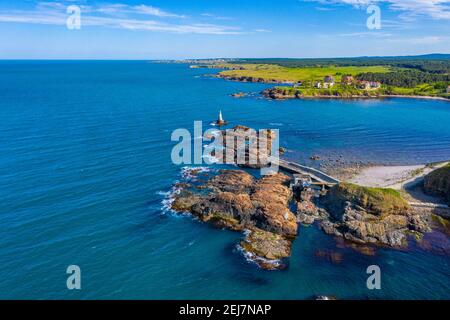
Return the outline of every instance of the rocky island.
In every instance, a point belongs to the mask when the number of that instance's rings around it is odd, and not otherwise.
[[[239,244],[250,258],[264,268],[271,269],[282,267],[281,259],[289,257],[291,245],[297,234],[297,224],[295,215],[289,208],[289,203],[292,197],[292,192],[288,186],[290,178],[281,173],[257,179],[245,171],[239,170],[223,170],[216,176],[209,179],[203,184],[199,186],[187,185],[176,195],[172,204],[172,209],[181,212],[189,212],[202,221],[210,223],[218,227],[238,231],[245,231],[245,239]]]

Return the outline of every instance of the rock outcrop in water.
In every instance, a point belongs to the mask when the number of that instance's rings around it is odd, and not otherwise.
[[[428,225],[427,217],[411,211],[408,204],[397,191],[390,189],[368,188],[346,183],[342,183],[333,187],[325,196],[321,197],[320,202],[324,208],[319,209],[308,199],[298,203],[298,216],[301,222],[307,224],[319,220],[320,227],[328,234],[342,237],[355,243],[385,245],[393,247],[401,247],[407,244],[406,238],[408,234],[413,233],[419,234],[431,231]]]
[[[424,181],[424,190],[427,194],[438,196],[442,198],[450,205],[450,164],[448,164],[441,168],[435,170],[425,176]]]
[[[221,160],[221,162],[230,164],[231,163],[235,164],[241,167],[257,169],[268,166],[271,163],[269,158],[272,154],[272,148],[274,140],[276,137],[275,131],[271,130],[261,130],[257,131],[248,127],[242,125],[238,125],[231,129],[221,130],[219,135],[208,137],[212,139],[214,137],[215,141],[222,147],[222,150],[214,151],[212,155]]]
[[[289,210],[289,202],[292,196],[292,192],[288,186],[289,177],[280,173],[256,179],[245,171],[235,170],[227,170],[208,180],[199,190],[195,188],[184,188],[176,195],[172,205],[173,210],[191,213],[202,221],[207,222],[219,227],[237,231],[247,231],[246,236],[240,245],[246,252],[248,256],[262,267],[269,269],[277,268],[282,266],[278,260],[289,257],[291,248],[291,243],[297,234],[297,224],[295,215]]]

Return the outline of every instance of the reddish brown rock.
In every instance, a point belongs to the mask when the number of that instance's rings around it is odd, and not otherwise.
[[[219,227],[237,231],[251,230],[246,239],[240,246],[255,256],[253,260],[265,263],[258,263],[261,267],[268,268],[280,263],[272,263],[266,260],[277,260],[289,256],[291,243],[297,233],[297,224],[295,215],[289,210],[289,202],[292,197],[292,193],[288,185],[290,178],[280,173],[257,179],[244,171],[234,170],[225,170],[205,183],[208,188],[200,190],[203,192],[194,192],[190,189],[181,191],[175,198],[172,204],[173,209],[179,211],[188,211],[203,221],[211,223]]]
[[[259,228],[289,237],[295,237],[297,233],[297,224],[295,215],[288,208],[289,201],[292,197],[292,192],[287,185],[290,179],[288,176],[279,173],[270,176],[266,176],[258,181],[254,187],[254,191],[251,197],[257,207],[255,215],[256,224]]]

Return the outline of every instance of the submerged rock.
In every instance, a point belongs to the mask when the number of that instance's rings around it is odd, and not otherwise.
[[[247,94],[243,92],[237,92],[239,93],[235,93],[231,94],[232,97],[237,98],[241,98],[246,96]]]
[[[329,250],[318,250],[314,253],[316,257],[324,259],[334,264],[340,264],[343,260],[343,256],[341,253]]]

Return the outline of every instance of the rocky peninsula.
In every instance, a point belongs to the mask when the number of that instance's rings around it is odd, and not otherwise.
[[[287,174],[277,172],[260,177],[252,174],[251,170],[268,166],[275,132],[266,130],[253,141],[248,141],[247,146],[257,145],[265,148],[245,149],[245,163],[239,163],[237,144],[227,145],[229,141],[245,140],[251,129],[240,124],[231,129],[220,131],[219,139],[224,147],[221,157],[228,155],[240,167],[245,167],[248,171],[232,169],[200,174],[201,170],[193,168],[189,170],[189,179],[178,184],[172,198],[171,209],[177,212],[189,213],[200,220],[217,227],[244,233],[243,239],[237,246],[247,258],[262,268],[271,270],[284,268],[291,253],[291,247],[298,234],[298,225],[316,225],[326,233],[349,242],[354,246],[362,245],[403,248],[408,246],[408,237],[419,240],[435,226],[448,228],[448,221],[435,215],[432,210],[422,210],[412,206],[401,191],[390,188],[364,186],[346,182],[342,182],[332,185],[316,185],[300,174],[296,178]],[[450,166],[441,164],[439,169],[430,172],[425,178],[424,188],[428,192],[448,199],[450,184],[449,174]],[[247,163],[251,157],[259,160],[254,163]]]
[[[239,170],[223,170],[216,176],[209,179],[203,184],[199,186],[185,185],[176,195],[172,204],[172,209],[181,212],[188,212],[203,221],[218,227],[232,230],[245,232],[245,239],[240,243],[240,247],[245,250],[247,256],[263,268],[272,269],[283,267],[282,259],[290,257],[291,245],[297,234],[297,223],[295,215],[289,208],[289,203],[292,197],[292,192],[288,186],[290,178],[280,173],[257,179],[245,171]]]
[[[292,243],[297,236],[298,228],[297,224],[309,225],[316,223],[326,233],[346,240],[359,245],[367,245],[386,246],[396,248],[406,247],[408,235],[420,240],[424,233],[430,232],[435,221],[432,214],[413,210],[399,192],[391,189],[361,187],[350,183],[342,183],[333,187],[327,192],[318,193],[306,187],[297,197],[289,186],[291,178],[283,173],[279,173],[257,178],[242,170],[223,170],[199,184],[182,184],[174,198],[171,208],[178,212],[188,212],[200,220],[221,228],[242,232],[246,235],[239,245],[240,249],[244,250],[245,256],[265,269],[280,269],[286,266],[286,259],[290,256]],[[290,208],[296,208],[295,213]]]

